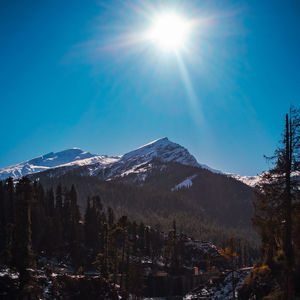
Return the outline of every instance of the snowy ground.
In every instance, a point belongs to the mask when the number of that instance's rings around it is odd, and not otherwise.
[[[233,298],[232,279],[232,272],[228,272],[225,276],[223,280],[211,280],[205,284],[205,286],[197,291],[196,292],[187,294],[183,299],[187,300],[196,299],[204,299],[225,300],[229,300]],[[237,291],[244,281],[246,277],[250,272],[250,268],[244,268],[234,273],[235,283],[235,296],[238,300],[238,293]]]

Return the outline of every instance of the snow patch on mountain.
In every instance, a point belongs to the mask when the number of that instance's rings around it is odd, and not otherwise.
[[[180,183],[176,185],[176,186],[171,189],[171,191],[179,190],[180,189],[184,187],[187,188],[191,187],[193,183],[192,181],[196,176],[197,178],[197,174],[195,174],[193,175],[189,177],[188,177]]]
[[[137,165],[130,169],[120,174],[120,178],[121,177],[127,176],[131,174],[136,174],[140,175],[142,174],[144,175],[142,176],[141,177],[143,181],[146,179],[146,174],[143,174],[144,173],[148,171],[151,166],[151,164],[146,164],[142,163],[142,164]]]

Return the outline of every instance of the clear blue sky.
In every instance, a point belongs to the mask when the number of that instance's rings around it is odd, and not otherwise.
[[[300,0],[216,1],[55,1],[24,1],[2,0],[0,4],[0,141],[0,168],[53,151],[59,151],[76,146],[96,154],[122,154],[159,137],[165,137],[186,147],[201,162],[219,170],[246,175],[254,175],[268,168],[262,154],[272,154],[282,133],[284,116],[291,104],[300,105]],[[181,64],[174,53],[164,53],[153,45],[135,38],[136,34],[148,27],[151,14],[163,9],[177,10],[188,19],[200,20],[200,24],[191,34],[188,44],[188,51],[181,53]]]

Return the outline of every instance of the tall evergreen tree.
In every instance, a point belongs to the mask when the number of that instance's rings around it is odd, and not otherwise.
[[[15,230],[15,234],[12,252],[13,252],[13,264],[18,270],[20,274],[20,278],[21,286],[26,283],[27,278],[28,274],[26,269],[34,264],[33,254],[31,248],[31,207],[33,200],[34,195],[33,192],[33,188],[30,181],[27,177],[22,177],[24,178],[20,179],[16,186],[16,215]]]
[[[92,208],[91,207],[91,201],[89,196],[87,199],[87,200],[85,212],[84,219],[84,237],[85,245],[87,248],[91,248],[93,243],[93,238],[91,234],[92,226],[91,213]]]
[[[59,184],[56,189],[56,204],[55,202],[56,213],[61,213],[63,206],[63,197],[62,186]]]
[[[81,217],[80,214],[79,207],[77,203],[77,193],[75,188],[73,184],[69,193],[70,201],[70,250],[71,258],[73,262],[74,265],[78,266],[82,263],[82,258],[80,254],[82,249],[81,248],[81,227],[79,222]]]
[[[31,221],[32,241],[32,245],[35,252],[39,252],[45,249],[46,232],[45,231],[47,226],[47,222],[45,212],[45,194],[43,186],[39,182],[34,182],[33,187],[33,191],[34,191],[32,204],[31,209]],[[43,224],[43,226],[40,225]]]
[[[52,218],[54,215],[55,205],[53,189],[49,189],[48,191],[47,189],[46,198],[46,215]]]
[[[6,223],[5,216],[5,207],[4,190],[3,183],[4,182],[0,181],[0,259],[3,258],[4,253],[6,236],[5,235],[5,227]]]
[[[112,226],[114,222],[114,220],[115,218],[113,209],[109,206],[107,210],[107,215],[108,215],[107,219],[108,217],[108,222],[109,226]]]
[[[6,216],[7,223],[11,223],[11,224],[15,222],[15,216],[14,214],[15,210],[15,206],[14,187],[14,183],[12,178],[10,176],[5,182],[4,187],[4,191],[6,194],[6,203],[5,207],[6,211]]]
[[[55,212],[54,219],[53,221],[55,225],[54,228],[55,246],[55,250],[56,256],[60,258],[62,256],[62,252],[64,244],[63,223],[63,197],[62,186],[59,184],[56,189],[55,206]]]
[[[286,115],[284,136],[282,141],[282,145],[275,151],[275,155],[269,159],[274,160],[274,167],[270,170],[262,175],[257,194],[257,200],[255,204],[255,214],[253,220],[254,224],[259,229],[262,241],[262,246],[265,258],[265,263],[269,265],[272,269],[275,261],[281,256],[281,261],[285,279],[283,291],[284,295],[284,299],[292,299],[294,292],[294,275],[296,268],[294,256],[297,251],[295,247],[296,243],[293,240],[294,233],[296,228],[293,224],[293,220],[297,221],[300,217],[296,209],[299,202],[299,179],[296,175],[300,170],[300,119],[299,110],[291,108],[290,113]]]

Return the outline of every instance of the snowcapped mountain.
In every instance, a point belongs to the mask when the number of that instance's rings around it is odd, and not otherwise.
[[[14,165],[0,169],[0,180],[3,180],[9,177],[11,177],[15,179],[27,175],[32,174],[51,169],[59,167],[68,166],[79,166],[91,164],[95,163],[100,162],[104,165],[112,162],[119,159],[119,157],[108,157],[104,155],[95,155],[84,151],[78,148],[74,148],[66,150],[59,152],[52,152],[47,154],[24,162]]]
[[[179,163],[183,165],[195,167],[199,167],[211,170],[208,166],[199,164],[194,157],[189,153],[187,149],[178,144],[172,142],[167,138],[162,138],[147,144],[120,157],[120,159],[111,164],[103,165],[102,163],[98,163],[93,166],[89,166],[90,171],[90,175],[101,175],[103,179],[108,180],[127,176],[131,174],[135,174],[139,180],[144,180],[148,171],[152,168],[151,161],[156,159],[163,163],[174,162]]]
[[[49,171],[49,176],[56,177],[66,173],[70,170],[78,170],[78,174],[94,176],[99,176],[105,180],[110,180],[125,177],[129,175],[136,175],[136,180],[143,181],[147,176],[147,172],[152,169],[151,161],[155,159],[163,163],[175,162],[183,165],[206,169],[214,173],[223,174],[221,171],[213,169],[203,164],[199,164],[193,155],[191,155],[187,149],[180,145],[171,141],[166,137],[151,142],[125,154],[120,156],[95,155],[77,148],[73,148],[59,152],[52,152],[42,156],[11,166],[0,169],[0,181],[10,177],[16,179],[20,177],[45,171]],[[254,186],[257,180],[256,176],[251,177],[228,174],[227,175],[241,181],[250,186]],[[193,177],[188,179],[174,188],[175,190],[184,186],[191,186]]]
[[[59,152],[52,152],[47,154],[18,164],[0,169],[0,181],[9,177],[18,178],[27,175],[53,169],[72,169],[87,166],[90,175],[97,175],[100,173],[105,174],[105,179],[109,179],[116,176],[124,176],[133,173],[140,173],[142,170],[141,166],[155,158],[159,159],[163,162],[177,162],[186,165],[211,169],[204,165],[200,165],[192,155],[183,147],[168,140],[168,138],[162,138],[145,145],[124,155],[120,156],[95,155],[77,148],[70,149]]]
[[[149,161],[154,158],[158,158],[162,161],[167,162],[177,162],[185,165],[196,166],[196,167],[200,166],[194,157],[189,153],[187,149],[178,144],[171,142],[168,138],[164,137],[166,138],[159,139],[145,145],[124,155],[121,160],[122,161],[138,163]]]

